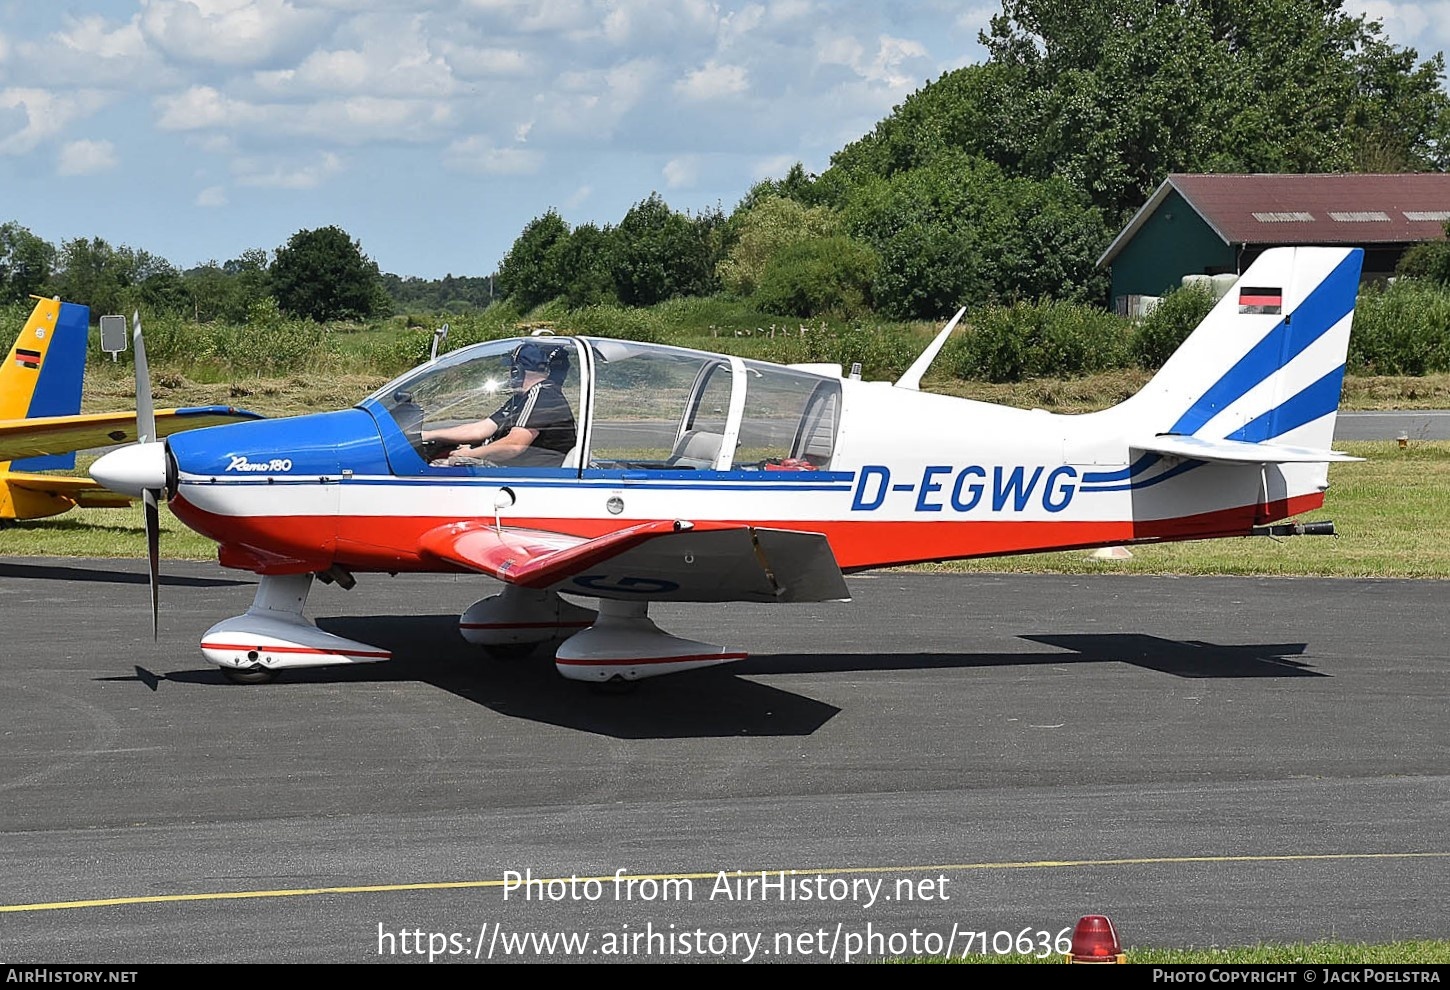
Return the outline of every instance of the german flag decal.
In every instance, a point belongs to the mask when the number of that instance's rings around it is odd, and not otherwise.
[[[15,348],[15,359],[17,364],[28,369],[34,370],[39,368],[42,356],[40,352],[19,348]]]
[[[1282,288],[1242,287],[1239,291],[1239,313],[1244,314],[1262,314],[1277,315],[1282,313]]]

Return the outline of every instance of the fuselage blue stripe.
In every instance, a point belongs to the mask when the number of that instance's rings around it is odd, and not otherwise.
[[[1246,394],[1295,357],[1352,311],[1358,289],[1362,252],[1357,250],[1351,252],[1323,282],[1319,284],[1301,304],[1281,321],[1193,404],[1167,433],[1180,435],[1192,435],[1222,410]]]
[[[1084,485],[1123,480],[1128,479],[1156,463],[1160,455],[1149,451],[1128,467],[1112,472],[1087,472],[1083,474],[1082,481]]]
[[[1188,460],[1151,478],[1138,481],[1125,485],[1094,487],[1090,488],[1085,486],[1079,490],[1083,493],[1134,491],[1153,486],[1204,465],[1206,461]]]
[[[342,479],[335,476],[326,476],[294,477],[275,475],[268,477],[223,477],[201,475],[181,478],[181,484],[207,486],[309,486],[322,484],[371,487],[496,487],[502,485],[527,488],[602,489],[693,491],[762,491],[775,492],[820,491],[851,492],[851,483],[821,484],[728,482],[706,483],[621,481],[617,479],[566,479],[552,480],[523,477],[504,477],[452,476],[432,479],[422,478],[353,477]]]

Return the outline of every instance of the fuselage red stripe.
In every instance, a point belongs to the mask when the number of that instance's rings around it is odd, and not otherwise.
[[[232,650],[263,653],[292,654],[306,654],[322,656],[339,656],[370,657],[384,659],[389,659],[392,655],[390,651],[371,651],[328,649],[308,647],[255,644],[216,643],[203,641],[201,645],[202,650]]]
[[[598,659],[576,658],[555,658],[556,665],[579,666],[634,666],[638,665],[695,662],[718,662],[738,660],[748,657],[748,652],[678,656],[668,657],[618,658]]]
[[[841,569],[848,571],[944,560],[1080,549],[1137,543],[1249,535],[1251,528],[1322,507],[1324,493],[1316,492],[1262,504],[1248,504],[1192,515],[1158,519],[1066,521],[958,520],[818,520],[764,519],[727,521],[733,524],[819,533],[826,537]],[[422,534],[455,520],[423,516],[345,516],[321,518],[308,516],[222,516],[205,512],[179,498],[172,503],[173,510],[190,526],[222,544],[224,562],[263,574],[305,572],[335,563],[356,571],[438,571],[440,561],[418,549]],[[547,530],[590,540],[642,524],[641,520],[521,517],[507,520],[512,528]],[[224,553],[228,547],[276,547],[269,555]]]

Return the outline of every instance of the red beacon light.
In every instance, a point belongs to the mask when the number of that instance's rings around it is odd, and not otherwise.
[[[1117,933],[1112,923],[1105,915],[1090,915],[1080,918],[1073,931],[1070,950],[1065,961],[1077,964],[1105,964],[1126,963],[1126,955],[1122,952]]]

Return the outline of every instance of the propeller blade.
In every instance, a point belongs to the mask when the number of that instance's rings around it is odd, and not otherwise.
[[[138,441],[142,443],[154,442],[157,438],[157,434],[149,369],[146,357],[139,311],[133,311],[134,360],[136,381],[136,401]]]
[[[149,580],[153,627],[153,640],[159,640],[159,527],[158,492],[154,489],[145,489],[142,494],[144,506],[145,524],[149,569]]]

